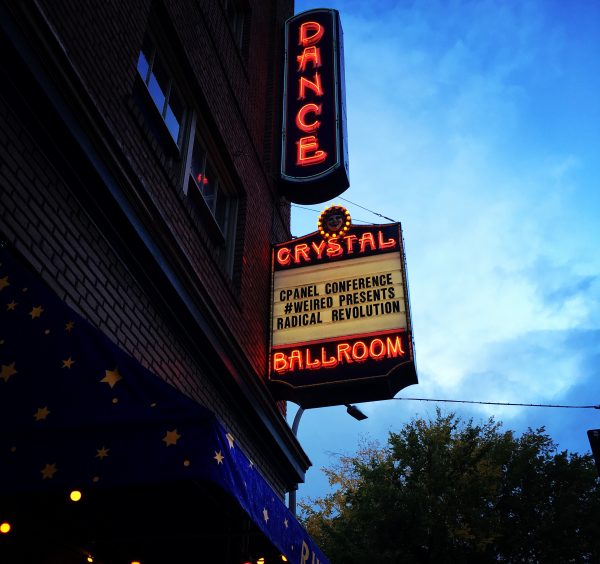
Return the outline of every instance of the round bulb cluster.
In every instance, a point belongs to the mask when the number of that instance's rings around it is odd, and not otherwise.
[[[347,209],[342,206],[336,205],[332,205],[324,210],[319,217],[318,224],[318,230],[321,236],[325,239],[336,239],[341,238],[349,232],[351,225],[351,219],[350,214]],[[342,216],[342,225],[333,232],[327,225],[328,218],[334,214]]]

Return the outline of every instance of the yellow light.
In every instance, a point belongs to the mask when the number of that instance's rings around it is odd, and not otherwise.
[[[284,562],[287,562],[288,561],[286,557],[284,557],[286,556],[282,554],[281,556],[281,560]]]
[[[91,563],[94,562],[93,556],[91,554],[87,556],[87,562]]]
[[[11,527],[10,523],[6,522],[4,522],[0,524],[0,533],[6,534],[10,532],[11,528]]]
[[[139,561],[135,560],[137,561],[133,561],[129,564],[141,564],[140,561]]]
[[[265,564],[265,558],[263,557],[261,557],[257,560],[257,564]]]
[[[81,492],[77,490],[74,490],[70,492],[69,496],[71,500],[71,501],[76,502],[80,501],[82,497],[82,493]]]

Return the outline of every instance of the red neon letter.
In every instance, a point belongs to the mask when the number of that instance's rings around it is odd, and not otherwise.
[[[371,250],[375,250],[376,248],[375,240],[372,232],[367,232],[363,234],[363,235],[360,239],[360,251],[361,253],[365,251],[367,245],[371,246]]]
[[[319,73],[315,73],[314,78],[314,82],[309,80],[304,77],[300,77],[299,84],[299,92],[298,99],[301,100],[306,97],[306,87],[314,92],[316,96],[323,96],[323,91],[321,85],[320,77]]]
[[[360,361],[364,361],[368,356],[369,351],[365,343],[361,341],[354,342],[352,349],[352,355],[355,360]],[[362,348],[362,352],[359,354],[359,348]]]
[[[275,352],[273,358],[273,369],[277,372],[284,372],[288,370],[288,365],[285,354],[281,352]]]
[[[311,358],[310,349],[311,348],[307,348],[305,349],[306,353],[306,356],[305,365],[307,369],[317,369],[320,367],[321,363],[319,359],[318,358],[313,361]]]
[[[330,368],[334,367],[338,365],[338,360],[335,356],[330,356],[329,359],[326,359],[326,354],[325,347],[321,347],[321,361],[323,368]]]
[[[382,249],[395,247],[396,243],[395,239],[391,238],[386,241],[383,240],[383,234],[381,230],[378,233],[378,238],[379,248]]]
[[[305,122],[305,118],[306,114],[311,113],[317,115],[321,114],[321,106],[313,103],[309,103],[301,107],[297,114],[295,122],[298,128],[303,131],[308,133],[316,131],[319,127],[321,122],[318,120],[314,120],[312,123],[308,124]]]
[[[351,347],[349,343],[341,343],[337,345],[337,352],[338,362],[342,362],[344,357],[349,364],[353,362],[350,355],[351,351]]]
[[[358,236],[351,234],[345,236],[345,240],[347,249],[347,254],[353,254],[354,252],[353,246]]]
[[[308,244],[303,243],[295,246],[294,251],[295,251],[294,256],[294,262],[297,263],[301,262],[301,259],[304,259],[305,262],[310,262],[310,258],[309,253],[310,248]]]
[[[330,257],[334,257],[339,256],[343,254],[343,250],[342,246],[335,240],[331,239],[328,242],[327,255]]]
[[[386,338],[387,343],[388,355],[387,353],[388,358],[393,357],[399,356],[403,356],[405,353],[402,348],[402,343],[400,337],[396,335],[395,342],[392,342],[392,339],[389,337]]]
[[[324,150],[320,150],[317,137],[313,136],[301,137],[297,143],[297,159],[296,164],[302,166],[318,164],[326,160],[327,154]]]
[[[297,369],[301,371],[303,367],[302,364],[302,357],[300,349],[294,349],[289,356],[289,370],[294,370],[295,369],[294,365],[297,364]]]
[[[299,30],[299,45],[305,46],[313,45],[319,42],[323,35],[325,30],[318,22],[309,21],[301,24]],[[313,31],[312,35],[308,34]]]
[[[312,62],[314,68],[318,68],[322,66],[321,65],[320,48],[312,46],[314,47],[306,47],[303,51],[302,55],[297,56],[298,66],[298,72],[304,72],[308,63]]]
[[[285,247],[282,248],[278,250],[276,255],[277,261],[280,265],[285,266],[289,265],[291,261],[291,253],[289,248]]]
[[[318,260],[319,259],[321,259],[324,249],[325,251],[326,244],[324,240],[321,240],[321,241],[318,245],[314,242],[312,242],[312,247],[315,252],[316,252]]]
[[[380,339],[377,338],[372,340],[369,348],[370,356],[374,359],[378,359],[384,356],[386,352],[384,342]],[[379,348],[379,352],[376,352],[375,346],[377,345]]]

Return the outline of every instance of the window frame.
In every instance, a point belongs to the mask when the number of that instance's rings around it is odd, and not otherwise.
[[[160,43],[151,31],[147,31],[144,37],[142,46],[138,53],[138,58],[136,62],[136,73],[144,85],[154,108],[159,115],[171,141],[180,149],[184,141],[184,132],[186,128],[186,118],[189,111],[175,77],[175,72],[168,63],[169,59],[159,45]],[[161,65],[168,82],[164,92],[155,70],[157,65]],[[161,109],[152,91],[151,82],[153,77],[160,92],[164,99]],[[178,124],[177,137],[176,139],[169,124],[168,113],[169,109]],[[140,69],[140,60],[143,55],[147,68],[145,77]],[[173,107],[173,100],[181,106],[181,117],[177,116]],[[151,54],[149,60],[145,51],[147,41],[151,45]]]
[[[185,155],[185,163],[182,169],[182,193],[197,216],[198,222],[207,233],[214,247],[219,248],[218,259],[228,276],[233,279],[234,274],[237,231],[237,223],[239,219],[239,196],[230,177],[226,172],[226,168],[219,158],[219,153],[214,147],[207,135],[202,135],[202,131],[208,131],[206,125],[201,122],[197,114],[193,112],[188,124],[187,143]],[[216,204],[211,207],[194,178],[192,173],[193,153],[196,146],[200,146],[203,153],[203,176],[209,163],[215,176]],[[216,214],[220,194],[227,197],[224,224],[220,224]],[[197,192],[190,194],[190,182],[197,188]]]

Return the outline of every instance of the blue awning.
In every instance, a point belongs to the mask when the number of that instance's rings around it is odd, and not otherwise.
[[[82,492],[177,483],[207,483],[232,496],[257,527],[290,562],[328,562],[312,539],[242,450],[233,434],[223,427],[214,414],[147,370],[66,305],[36,276],[27,271],[4,250],[0,251],[0,496],[41,495],[78,489]]]

